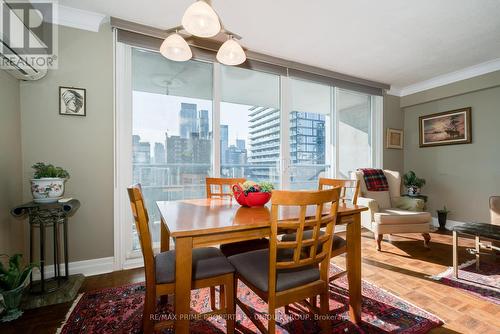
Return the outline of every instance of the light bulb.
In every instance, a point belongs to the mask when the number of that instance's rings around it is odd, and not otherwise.
[[[221,29],[219,18],[211,6],[204,1],[200,0],[189,6],[185,12],[182,19],[182,25],[186,31],[195,36],[206,38],[216,36]]]
[[[192,58],[192,54],[191,50],[189,46],[182,36],[177,33],[173,33],[166,38],[163,42],[160,48],[160,53],[165,57],[171,60],[176,61],[186,61]]]
[[[237,41],[231,38],[230,38],[221,46],[217,53],[216,57],[219,62],[223,64],[232,66],[241,64],[246,61],[246,55],[244,51]]]

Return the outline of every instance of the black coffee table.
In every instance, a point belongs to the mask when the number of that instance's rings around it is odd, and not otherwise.
[[[491,224],[479,223],[465,223],[463,224],[457,225],[452,228],[453,234],[453,273],[455,278],[458,278],[458,240],[459,234],[471,235],[475,237],[475,248],[471,251],[476,257],[476,269],[479,270],[481,250],[481,246],[485,246],[481,242],[481,240],[500,241],[500,226]],[[487,247],[488,248],[500,251],[500,248],[492,245]]]

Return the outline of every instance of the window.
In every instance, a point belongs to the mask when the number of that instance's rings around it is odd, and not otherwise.
[[[291,97],[290,128],[290,170],[289,177],[291,189],[315,189],[318,187],[317,183],[318,177],[329,176],[331,164],[331,147],[333,131],[331,124],[331,118],[332,110],[331,100],[332,88],[329,86],[295,79],[291,79]]]
[[[221,66],[221,89],[220,120],[220,173],[222,177],[244,177],[250,180],[273,182],[278,189],[280,186],[280,175],[278,171],[280,155],[280,82],[279,76],[256,71],[226,66]]]
[[[350,173],[358,168],[372,167],[372,108],[370,95],[339,89],[337,93],[337,113],[339,121],[339,140],[338,144],[339,154],[339,176],[343,178],[350,178]]]
[[[161,200],[174,200],[190,198],[199,198],[205,196],[205,177],[212,175],[212,64],[194,61],[180,63],[167,60],[158,53],[136,49],[132,49],[132,154],[133,183],[141,183],[152,226],[153,241],[158,242],[160,217],[155,202]],[[138,239],[134,237],[133,250],[139,250]]]

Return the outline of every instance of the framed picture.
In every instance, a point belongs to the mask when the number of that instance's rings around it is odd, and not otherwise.
[[[462,144],[467,144],[472,142],[471,119],[471,107],[460,109],[429,115],[419,117],[419,137],[420,147]]]
[[[386,148],[391,149],[403,149],[403,130],[394,129],[388,128],[386,132]]]
[[[60,86],[59,89],[59,114],[63,115],[82,116],[86,116],[86,89],[81,88],[69,87],[64,87]]]

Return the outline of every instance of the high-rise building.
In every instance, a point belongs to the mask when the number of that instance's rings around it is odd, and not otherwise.
[[[132,136],[133,142],[133,163],[138,164],[150,164],[151,162],[150,142],[141,142],[140,140],[140,136],[138,135],[134,135]]]
[[[247,150],[245,149],[241,149],[236,146],[232,145],[228,148],[227,152],[227,156],[228,162],[226,162],[230,165],[242,165],[246,164],[247,160]]]
[[[221,163],[224,164],[228,162],[227,156],[227,152],[229,147],[228,125],[221,124],[220,129],[220,145]]]
[[[246,149],[246,144],[245,140],[241,139],[236,139],[236,147],[242,150],[245,149]]]
[[[165,149],[164,145],[161,143],[155,143],[154,150],[154,163],[157,164],[165,164],[166,160],[166,156]]]
[[[180,115],[179,132],[181,138],[190,138],[192,133],[196,133],[199,132],[198,125],[198,118],[197,105],[189,103],[181,103]]]
[[[209,114],[208,110],[200,110],[199,113],[199,128],[200,138],[203,139],[208,139],[209,137]]]

